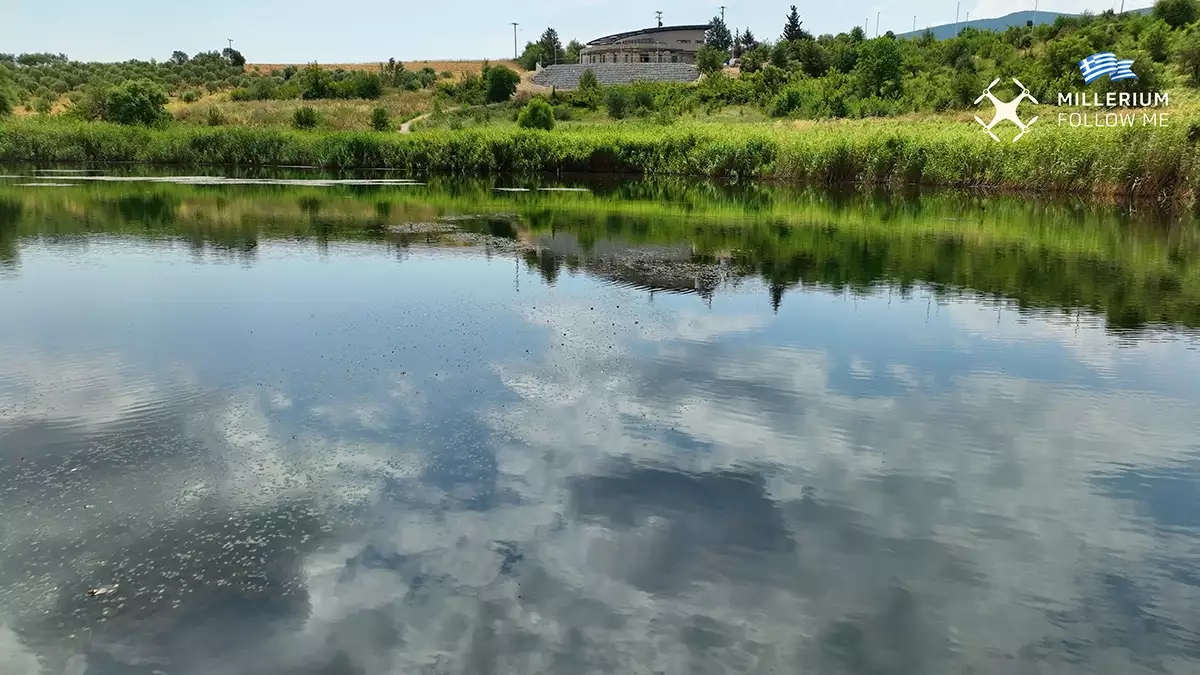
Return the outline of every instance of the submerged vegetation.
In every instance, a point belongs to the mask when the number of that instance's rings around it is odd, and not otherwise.
[[[519,193],[495,191],[493,181],[436,179],[428,184],[399,187],[288,187],[269,185],[214,186],[88,182],[67,189],[28,189],[0,180],[0,265],[19,265],[18,243],[26,236],[108,233],[181,238],[201,250],[208,246],[237,255],[252,255],[259,238],[355,239],[388,242],[400,248],[440,239],[427,233],[405,234],[404,223],[429,223],[447,217],[460,232],[489,234],[520,241],[524,260],[550,280],[581,269],[604,275],[624,273],[587,251],[602,240],[633,245],[690,245],[693,263],[720,274],[640,280],[654,287],[678,283],[694,292],[709,293],[717,278],[757,278],[769,289],[774,305],[795,285],[818,286],[838,292],[873,293],[885,284],[902,293],[928,286],[937,294],[979,293],[1012,299],[1023,307],[1098,313],[1115,329],[1137,329],[1152,323],[1200,328],[1200,229],[1189,222],[1165,222],[1154,214],[1130,213],[1081,201],[1030,201],[1015,197],[982,198],[952,193],[931,195],[790,189],[687,181],[633,181],[594,186],[591,192],[538,191]],[[539,235],[571,233],[580,251],[564,256],[536,250]]]

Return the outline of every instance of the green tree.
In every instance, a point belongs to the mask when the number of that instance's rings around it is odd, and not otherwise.
[[[485,77],[486,101],[490,103],[497,103],[509,100],[515,92],[521,77],[515,71],[503,66],[494,66],[489,68]]]
[[[781,36],[781,41],[806,40],[812,39],[812,35],[805,31],[801,27],[802,22],[800,19],[796,5],[791,5],[789,14],[786,16],[783,32]]]
[[[781,41],[771,47],[770,56],[770,64],[781,69],[787,69],[790,62],[790,56],[789,43]]]
[[[759,43],[749,28],[748,28],[742,33],[741,37],[744,51],[748,51],[753,49],[759,45]]]
[[[580,52],[584,49],[584,45],[573,38],[568,44],[566,48],[566,62],[574,64],[580,62]]]
[[[1163,20],[1156,20],[1142,32],[1140,39],[1141,46],[1150,56],[1153,61],[1161,63],[1166,61],[1169,55],[1170,37],[1170,28]]]
[[[746,51],[739,64],[740,70],[744,73],[753,73],[759,70],[770,61],[771,50],[763,45],[759,45]]]
[[[517,62],[523,70],[534,70],[538,64],[547,65],[550,63],[546,56],[540,43],[530,42],[526,45],[521,55],[518,57]]]
[[[729,57],[728,53],[708,44],[705,44],[699,48],[695,56],[695,64],[698,70],[707,75],[721,71]]]
[[[389,131],[391,124],[390,116],[386,108],[381,107],[377,107],[373,109],[370,120],[371,127],[377,131]]]
[[[1153,6],[1153,16],[1165,22],[1173,28],[1183,27],[1196,21],[1198,14],[1196,0],[1158,0]]]
[[[538,42],[544,57],[549,60],[550,64],[561,63],[566,62],[566,53],[560,41],[558,34],[556,30],[548,27],[542,34]],[[542,65],[547,65],[544,61]]]
[[[222,56],[231,65],[238,68],[244,67],[246,63],[246,60],[240,52],[229,47],[226,47],[222,52]]]
[[[546,101],[540,98],[535,98],[528,103],[518,116],[517,122],[521,128],[532,129],[552,130],[555,124],[553,107]]]
[[[799,40],[790,44],[793,60],[798,64],[802,72],[809,77],[816,78],[823,76],[829,69],[830,61],[823,46],[814,40]]]
[[[865,40],[865,32],[860,26],[856,26],[850,31],[849,35],[851,42],[860,42]]]
[[[169,62],[179,66],[183,66],[190,60],[186,52],[176,50],[172,53]]]
[[[864,96],[872,96],[884,98],[898,97],[902,91],[902,60],[899,48],[895,40],[884,38],[878,38],[865,42],[854,71],[859,89]]]
[[[305,67],[298,77],[302,98],[306,100],[314,100],[331,98],[333,94],[333,80],[331,74],[314,62]]]
[[[705,40],[705,44],[712,46],[724,52],[728,52],[732,49],[733,43],[732,34],[720,16],[714,16],[710,23],[710,27],[706,33]]]
[[[1193,86],[1200,86],[1200,30],[1193,28],[1180,36],[1177,42],[1177,54],[1182,70],[1187,73]]]
[[[103,120],[129,125],[150,125],[162,122],[169,118],[165,107],[168,101],[168,95],[160,85],[147,79],[139,79],[126,82],[110,88],[104,93]]]

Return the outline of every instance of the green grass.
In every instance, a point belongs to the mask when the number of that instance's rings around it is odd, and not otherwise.
[[[398,134],[359,132],[308,132],[250,127],[204,127],[176,124],[158,130],[50,118],[0,122],[0,161],[37,163],[58,162],[129,162],[247,166],[294,165],[342,168],[390,168],[416,173],[474,174],[592,172],[775,179],[820,184],[865,183],[1014,188],[1043,191],[1130,195],[1194,203],[1200,179],[1197,151],[1185,123],[1165,128],[1075,129],[1047,124],[1021,143],[994,143],[971,124],[936,120],[870,120],[812,123],[797,127],[690,123],[663,126],[647,123],[566,126],[553,132],[492,128]]]

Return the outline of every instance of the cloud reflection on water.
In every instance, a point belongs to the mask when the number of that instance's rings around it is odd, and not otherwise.
[[[137,354],[40,354],[27,351],[0,364],[0,395],[21,405],[0,414],[0,472],[2,531],[0,657],[29,673],[34,654],[53,673],[245,673],[688,672],[957,673],[1188,672],[1200,665],[1196,530],[1185,521],[1160,518],[1129,482],[1177,471],[1194,478],[1199,432],[1187,386],[1141,389],[1111,367],[1105,389],[988,368],[985,355],[965,364],[908,363],[912,339],[897,331],[893,344],[855,345],[850,362],[816,338],[823,327],[791,321],[802,302],[785,304],[779,319],[735,304],[709,312],[692,297],[643,302],[641,293],[581,280],[513,307],[501,320],[536,327],[546,344],[521,342],[463,373],[433,376],[419,363],[402,374],[378,357],[349,354],[357,373],[321,398],[300,377],[215,391],[184,367],[148,374],[136,369]],[[978,345],[981,338],[960,316],[925,337],[938,345]],[[1086,325],[1087,349],[1062,356],[1094,370],[1109,362],[1087,358],[1114,339]],[[920,301],[863,304],[882,324],[925,309]],[[1006,348],[1020,357],[1060,339],[1051,332],[1009,335]],[[1182,346],[1139,352],[1137,362],[1166,374]],[[120,580],[121,594],[98,601],[83,594],[89,585]],[[322,349],[350,339],[331,332]],[[848,381],[876,384],[856,392]]]

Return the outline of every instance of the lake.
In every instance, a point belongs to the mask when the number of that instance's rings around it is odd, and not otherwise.
[[[1200,673],[1200,227],[1147,206],[962,193],[825,192],[756,185],[608,180],[517,183],[285,172],[174,176],[123,169],[84,172],[8,169],[0,180],[0,666],[4,675],[522,673],[1120,674]]]

